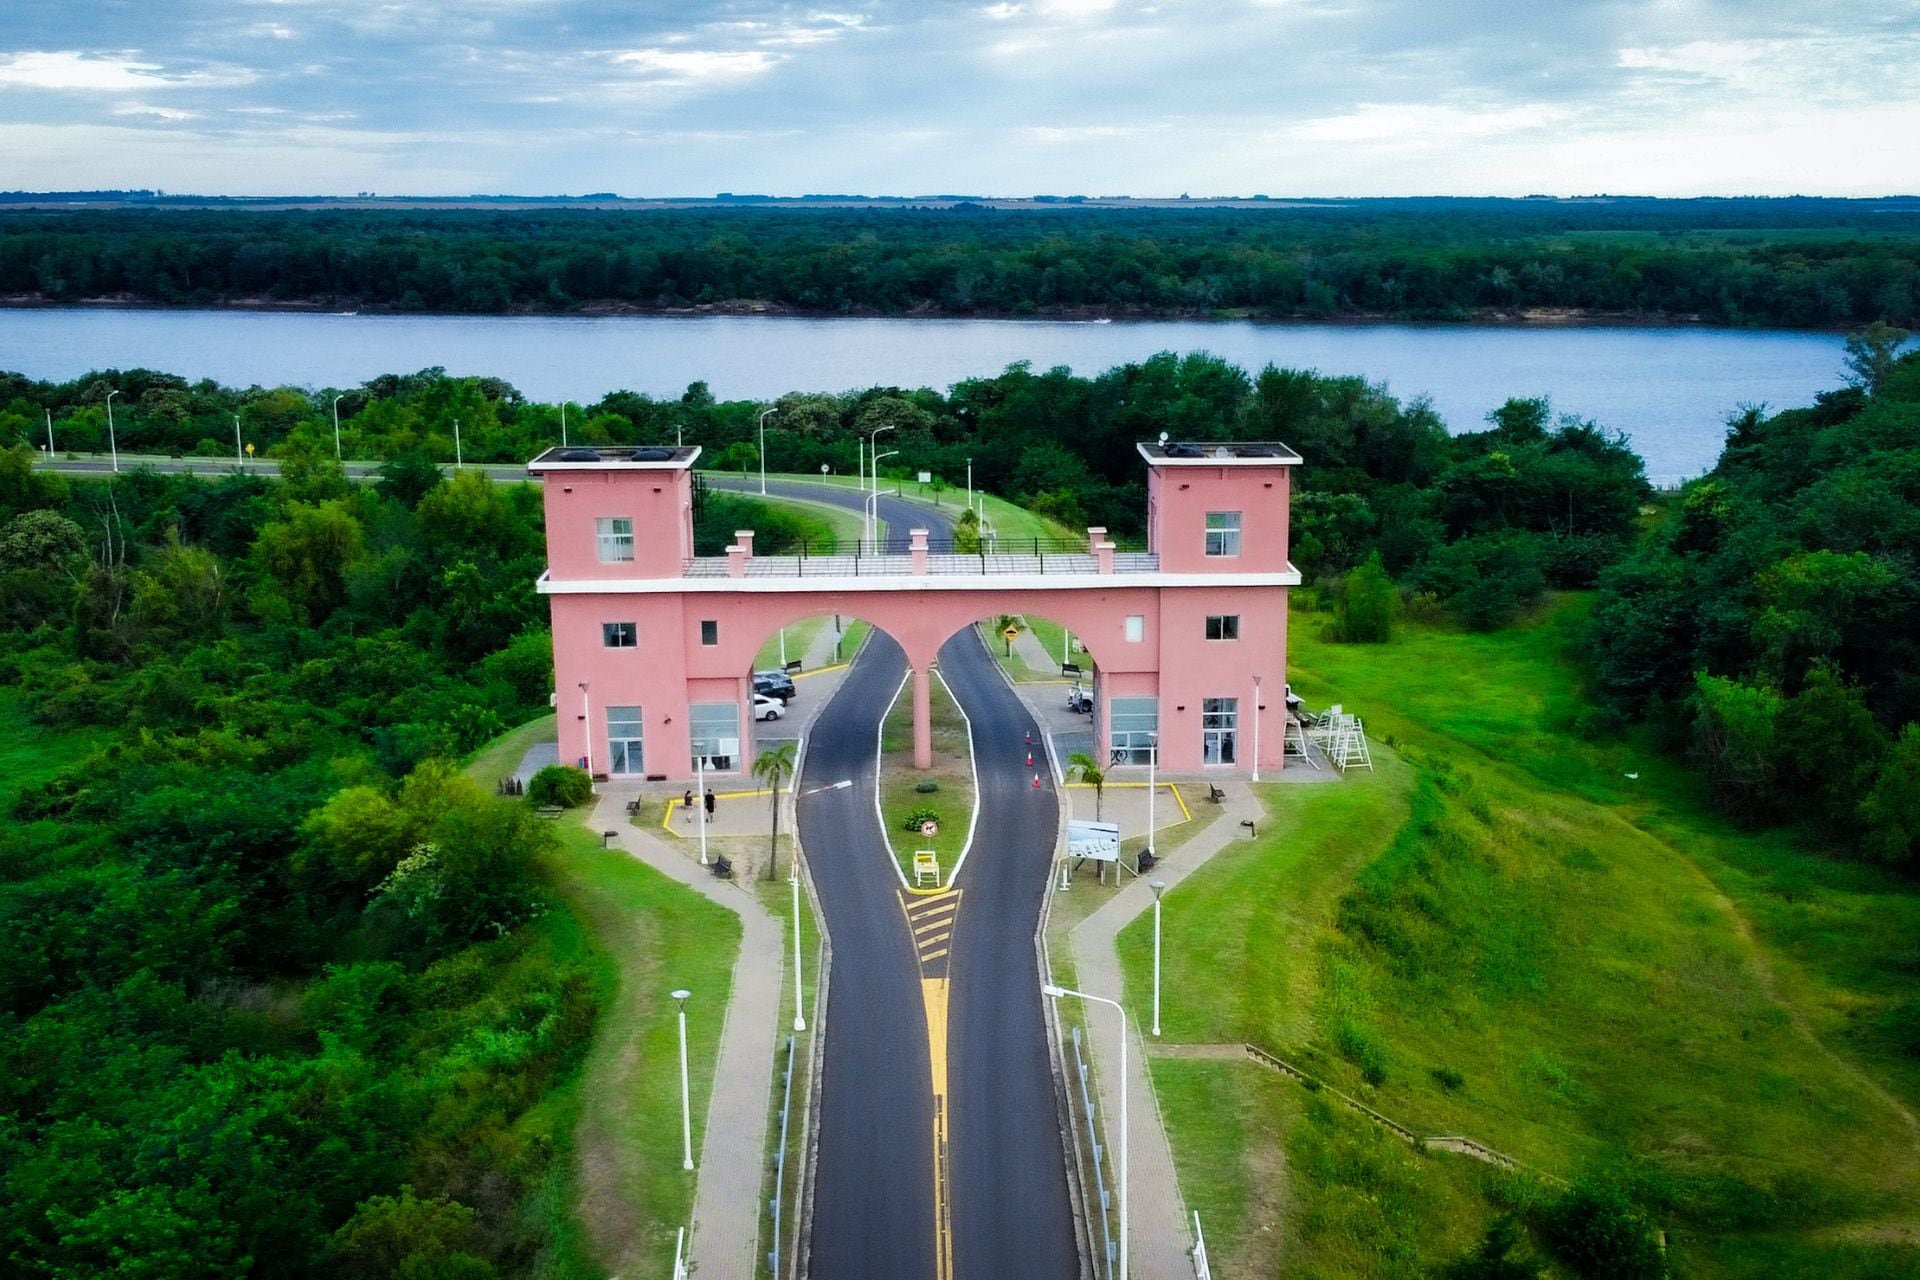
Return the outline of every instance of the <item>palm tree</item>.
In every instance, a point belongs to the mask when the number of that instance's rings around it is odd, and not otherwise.
[[[769,881],[775,880],[781,790],[793,775],[795,762],[795,743],[788,741],[760,753],[752,765],[752,773],[767,785],[772,794],[772,823],[768,864],[765,878]]]
[[[1010,659],[1012,638],[1007,632],[1017,632],[1024,629],[1023,619],[1016,615],[999,615],[996,620],[996,628],[1004,638],[1006,656]]]
[[[1076,774],[1082,782],[1093,787],[1096,793],[1096,821],[1101,820],[1104,780],[1104,771],[1093,757],[1087,753],[1075,752],[1069,756],[1067,772],[1070,776]]]

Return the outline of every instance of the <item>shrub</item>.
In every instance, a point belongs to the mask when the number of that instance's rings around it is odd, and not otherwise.
[[[909,812],[902,821],[903,828],[917,831],[924,822],[930,821],[939,822],[942,816],[938,810],[930,807],[920,807]]]
[[[1393,626],[1398,610],[1398,596],[1395,586],[1386,573],[1377,552],[1348,575],[1341,588],[1333,631],[1336,639],[1352,643],[1382,643],[1391,639]]]
[[[1667,1275],[1666,1260],[1658,1245],[1653,1224],[1620,1187],[1610,1182],[1588,1182],[1575,1184],[1543,1213],[1542,1232],[1550,1248],[1579,1275],[1602,1280],[1656,1280]]]
[[[543,767],[529,780],[526,793],[529,803],[537,807],[557,806],[565,808],[577,807],[590,801],[593,794],[591,777],[585,772],[574,766],[556,764]]]
[[[933,794],[939,790],[939,785],[935,780],[927,779],[916,784],[915,791],[920,794]]]
[[[1447,1067],[1437,1067],[1431,1069],[1429,1074],[1436,1084],[1447,1092],[1457,1092],[1464,1087],[1464,1076],[1457,1070]]]

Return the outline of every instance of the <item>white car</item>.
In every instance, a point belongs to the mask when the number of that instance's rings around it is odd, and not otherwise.
[[[754,698],[754,715],[757,720],[764,722],[778,720],[784,717],[786,704],[778,698],[763,694],[756,694]]]

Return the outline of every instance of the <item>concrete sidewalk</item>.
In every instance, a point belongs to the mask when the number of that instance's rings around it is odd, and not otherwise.
[[[1147,1068],[1145,1028],[1129,1020],[1127,1080],[1130,1108],[1128,1136],[1131,1269],[1140,1280],[1189,1280],[1193,1275],[1189,1211],[1181,1196],[1173,1158]],[[1117,933],[1154,903],[1149,879],[1135,879],[1079,924],[1069,935],[1081,991],[1124,1002],[1122,976],[1115,948]],[[1243,781],[1224,784],[1227,795],[1217,819],[1153,869],[1152,877],[1172,888],[1243,833],[1242,820],[1263,820],[1264,812]],[[1120,1114],[1117,1053],[1112,1014],[1099,1006],[1086,1010],[1103,1122],[1114,1127]]]
[[[617,845],[655,870],[739,915],[742,928],[741,944],[732,973],[732,987],[718,1048],[703,1138],[697,1163],[690,1254],[701,1275],[715,1280],[751,1280],[760,1264],[758,1244],[780,1006],[786,975],[783,925],[741,884],[718,880],[659,835],[636,827],[627,820],[622,793],[601,795],[589,819],[595,832],[615,831]]]

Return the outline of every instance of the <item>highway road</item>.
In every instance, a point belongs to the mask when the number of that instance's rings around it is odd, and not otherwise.
[[[824,1280],[1068,1280],[1081,1274],[1066,1176],[1066,1144],[1055,1099],[1033,941],[1056,837],[1058,796],[1049,778],[1036,790],[1024,762],[1026,734],[1041,737],[1023,705],[1006,685],[972,629],[952,637],[940,651],[940,669],[974,727],[981,787],[979,823],[953,896],[909,899],[901,892],[872,805],[875,733],[906,667],[900,648],[878,631],[813,726],[799,789],[798,821],[833,944],[809,1270]],[[950,537],[951,518],[924,506],[882,495],[878,514],[901,545],[910,526]],[[768,481],[769,494],[859,507],[858,493],[799,482]],[[945,1061],[945,1108],[936,1111],[934,1066]],[[758,490],[758,483],[708,477],[716,487]],[[853,787],[822,791],[843,778]]]

